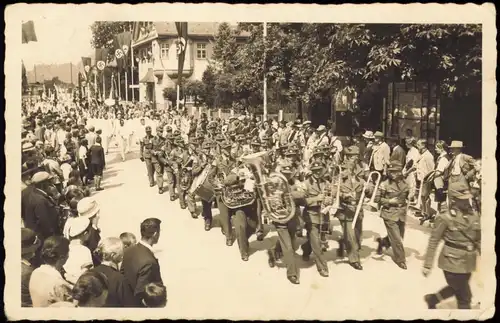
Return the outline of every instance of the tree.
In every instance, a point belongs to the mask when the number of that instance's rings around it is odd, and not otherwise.
[[[185,90],[185,94],[194,97],[194,104],[197,105],[201,101],[203,102],[202,97],[203,99],[203,92],[205,91],[205,87],[202,81],[196,80],[189,80],[184,84]]]
[[[204,91],[200,95],[200,99],[206,104],[208,108],[213,108],[216,103],[216,88],[215,90],[216,82],[216,73],[215,69],[213,65],[209,65],[203,74],[202,78],[202,82],[204,87]]]
[[[130,31],[133,24],[133,22],[104,21],[95,21],[90,27],[92,33],[91,46],[94,48],[113,48],[113,37],[121,32]]]

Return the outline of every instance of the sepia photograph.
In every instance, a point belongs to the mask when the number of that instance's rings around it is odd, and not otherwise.
[[[6,309],[7,319],[225,319],[229,320],[464,319],[483,320],[494,316],[496,288],[495,220],[496,162],[495,158],[496,78],[495,8],[491,5],[441,5],[223,5],[149,4],[139,5],[22,5],[11,5],[6,11],[6,153],[7,177],[5,191]]]

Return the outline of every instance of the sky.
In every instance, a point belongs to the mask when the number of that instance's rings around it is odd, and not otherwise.
[[[93,21],[84,17],[79,17],[76,19],[71,15],[62,15],[51,17],[41,17],[33,20],[38,42],[31,42],[22,46],[23,49],[22,58],[27,69],[31,70],[35,64],[48,64],[77,63],[81,61],[81,57],[90,55],[94,51],[90,45],[91,35],[90,26]]]

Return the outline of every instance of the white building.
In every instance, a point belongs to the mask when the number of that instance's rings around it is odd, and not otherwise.
[[[158,106],[164,103],[163,88],[175,88],[177,80],[178,68],[177,42],[178,36],[175,22],[135,22],[132,37],[132,46],[134,53],[134,63],[138,66],[139,84],[139,101],[156,101]],[[213,50],[213,41],[220,23],[190,23],[188,25],[188,35],[185,60],[182,76],[184,80],[201,80],[204,72],[208,66]],[[248,36],[243,32],[237,38],[244,39]],[[187,98],[188,104],[191,99]],[[238,27],[233,24],[234,28]],[[137,80],[133,82],[137,84]]]

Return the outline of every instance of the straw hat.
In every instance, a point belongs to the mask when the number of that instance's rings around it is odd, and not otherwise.
[[[49,180],[53,178],[49,173],[44,171],[41,171],[36,173],[32,176],[31,181],[34,184],[41,183],[45,181]]]
[[[365,133],[361,136],[367,139],[373,139],[375,138],[373,132],[371,131],[365,131]]]
[[[85,232],[89,227],[91,223],[89,218],[83,217],[79,217],[77,218],[73,218],[69,223],[68,234],[69,238],[73,238]]]
[[[463,148],[463,142],[461,141],[452,141],[449,147],[450,148],[461,148],[459,149]]]
[[[81,217],[90,219],[100,212],[100,208],[98,204],[94,199],[87,197],[85,197],[78,202],[77,209],[80,218]]]

